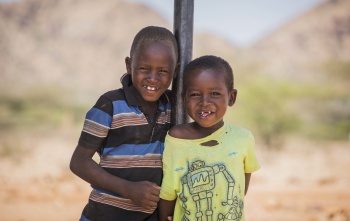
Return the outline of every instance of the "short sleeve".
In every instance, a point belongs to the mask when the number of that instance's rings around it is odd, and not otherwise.
[[[160,193],[160,198],[170,201],[176,199],[177,197],[176,190],[175,192],[177,180],[174,176],[173,170],[174,164],[173,165],[174,160],[173,157],[172,149],[175,148],[175,143],[171,142],[169,138],[170,138],[169,134],[168,133],[165,139],[163,156],[162,160],[163,164],[163,178]]]
[[[255,141],[254,137],[251,132],[249,132],[248,139],[247,148],[247,152],[244,161],[244,165],[245,173],[251,173],[259,169],[260,167],[258,160],[256,156],[255,149]]]
[[[100,150],[108,133],[111,126],[113,109],[112,102],[106,97],[102,95],[98,100],[94,106],[88,111],[86,115],[82,132],[78,142],[81,146],[97,150]]]

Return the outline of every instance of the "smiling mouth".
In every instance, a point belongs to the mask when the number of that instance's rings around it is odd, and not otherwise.
[[[203,111],[199,112],[199,115],[202,117],[206,117],[212,114],[212,112],[210,111]]]
[[[159,89],[159,87],[145,86],[143,86],[146,90],[151,91],[155,91]]]

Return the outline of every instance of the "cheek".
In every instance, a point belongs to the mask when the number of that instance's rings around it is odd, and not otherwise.
[[[161,80],[163,83],[164,84],[170,85],[173,79],[171,74],[170,76],[165,76],[161,78],[163,80]]]
[[[228,107],[226,103],[225,104],[221,104],[223,105],[219,108],[219,112],[223,113],[224,114],[225,114],[227,110],[227,106]]]
[[[188,102],[185,102],[188,112],[192,112],[191,111],[193,112],[195,110],[196,106],[196,102],[186,101]]]

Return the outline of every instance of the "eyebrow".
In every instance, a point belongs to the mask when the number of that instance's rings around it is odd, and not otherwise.
[[[219,87],[211,87],[208,89],[213,90],[225,90],[225,88]],[[189,86],[187,87],[187,91],[196,90],[201,90],[198,88],[196,88]]]

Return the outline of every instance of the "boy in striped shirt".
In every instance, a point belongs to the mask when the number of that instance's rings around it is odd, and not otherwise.
[[[84,180],[91,184],[93,189],[90,195],[88,203],[84,209],[80,221],[91,221],[95,220],[102,221],[139,221],[143,220],[152,221],[157,221],[157,206],[162,176],[162,164],[161,160],[164,144],[165,135],[170,128],[170,93],[168,89],[176,72],[178,57],[178,49],[176,39],[170,31],[162,27],[148,26],[139,31],[133,41],[130,52],[130,56],[125,59],[127,72],[122,78],[122,88],[108,92],[102,95],[95,104],[87,113],[82,132],[77,146],[73,154],[70,165],[71,171]],[[97,151],[101,157],[98,165],[92,158]]]

